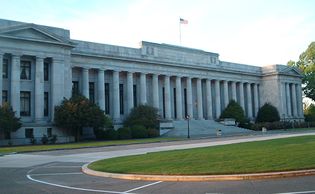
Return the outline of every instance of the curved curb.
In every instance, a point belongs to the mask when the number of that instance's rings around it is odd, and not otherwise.
[[[259,173],[250,174],[220,175],[163,175],[153,175],[131,174],[127,174],[111,173],[96,171],[92,170],[88,168],[88,164],[85,164],[82,168],[82,172],[89,175],[102,177],[113,178],[132,180],[155,181],[181,181],[185,182],[192,181],[220,181],[243,180],[264,179],[281,178],[303,176],[315,175],[315,169],[305,170],[291,171],[281,172]]]

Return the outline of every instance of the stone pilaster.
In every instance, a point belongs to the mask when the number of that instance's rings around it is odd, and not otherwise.
[[[43,57],[38,57],[37,55],[36,59],[35,74],[35,98],[34,102],[35,106],[35,121],[38,122],[42,121],[44,117],[44,61]]]
[[[113,119],[114,123],[119,123],[120,121],[120,110],[119,87],[119,72],[117,71],[113,71],[112,78],[113,78],[112,82],[113,80]]]
[[[159,86],[158,78],[158,74],[153,74],[152,77],[152,86],[153,96],[152,94],[153,98],[153,107],[157,108],[158,110],[159,108],[159,91],[158,84]]]
[[[203,107],[202,96],[202,92],[201,79],[199,78],[197,78],[197,107],[198,119],[203,119]]]
[[[87,68],[82,68],[82,95],[89,99],[89,69]]]
[[[296,118],[298,117],[297,110],[297,97],[296,88],[296,84],[293,84],[291,85],[292,89],[291,93],[292,99],[292,108],[293,112],[292,115],[295,119]]]
[[[170,77],[167,75],[165,75],[164,80],[165,96],[165,119],[171,119],[171,107],[170,90]]]
[[[247,116],[250,120],[251,119],[253,118],[252,109],[252,101],[251,88],[251,84],[249,83],[246,84],[247,88],[246,86],[247,94]]]
[[[2,85],[3,81],[3,75],[2,77],[3,68],[3,54],[0,50],[0,106],[2,106],[2,100],[3,102],[2,98],[3,84]]]
[[[236,82],[234,81],[231,82],[232,95],[232,99],[235,101],[237,101],[236,87]]]
[[[221,101],[220,86],[220,80],[215,80],[215,87],[216,103],[216,119],[218,119],[220,117],[221,113]]]
[[[224,108],[226,108],[227,107],[229,102],[228,87],[228,81],[224,80],[223,83],[223,88],[224,102]]]
[[[183,119],[182,112],[182,92],[181,81],[181,77],[176,77],[176,106],[177,118],[175,118],[179,120]]]
[[[254,111],[254,116],[257,117],[257,115],[259,108],[259,99],[258,88],[258,84],[255,83],[254,86],[254,109],[255,113]]]
[[[140,95],[141,93],[140,98],[140,104],[145,104],[147,103],[146,88],[146,74],[144,73],[140,73]]]
[[[54,118],[54,107],[60,104],[62,101],[64,97],[64,80],[65,76],[64,71],[64,60],[56,58],[53,58],[52,64],[51,67],[51,83],[53,87],[49,88],[51,89],[51,95],[50,93],[51,101],[51,109],[50,107],[51,113],[51,119],[53,122]]]
[[[105,85],[104,70],[102,69],[98,69],[98,85],[97,83],[98,91],[97,89],[98,97],[98,104],[101,110],[105,111]]]
[[[186,84],[187,100],[187,114],[191,117],[189,118],[193,118],[193,110],[192,95],[192,86],[191,79],[192,78],[188,77],[186,79]]]
[[[133,92],[134,94],[133,87],[133,73],[131,72],[127,72],[127,108],[128,114],[129,114],[131,110],[134,106],[134,101],[133,97],[134,99]]]
[[[213,116],[212,115],[212,102],[211,87],[211,80],[207,79],[206,82],[206,95],[207,111],[207,119],[210,120],[211,120]]]
[[[289,83],[286,83],[286,98],[287,112],[287,116],[290,117],[292,116],[291,109],[291,100],[290,91],[290,87]]]
[[[13,111],[17,111],[15,113],[16,117],[20,117],[20,56],[16,55],[13,55],[12,58],[11,75],[11,79],[10,98],[10,103],[12,107]]]
[[[240,82],[239,83],[239,89],[240,97],[239,101],[240,99],[239,103],[245,113],[245,105],[244,90],[244,83]]]

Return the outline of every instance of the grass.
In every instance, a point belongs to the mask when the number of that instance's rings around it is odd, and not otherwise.
[[[262,172],[283,171],[305,169],[315,168],[315,136],[304,136],[273,140],[234,144],[228,145],[200,148],[172,151],[167,151],[155,153],[150,153],[142,155],[122,157],[97,161],[89,165],[89,168],[99,171],[118,173],[149,174],[172,175],[200,175],[223,174],[249,173]]]
[[[72,149],[76,148],[93,147],[111,146],[118,145],[134,144],[145,143],[151,143],[165,141],[171,141],[182,140],[178,138],[147,138],[145,139],[140,139],[122,140],[102,141],[93,141],[83,142],[71,143],[63,144],[43,145],[34,145],[5,147],[0,147],[0,153],[4,154],[7,153],[17,152],[17,153],[21,152],[42,151],[61,149]]]

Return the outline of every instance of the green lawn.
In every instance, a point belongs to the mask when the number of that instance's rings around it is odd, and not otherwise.
[[[102,141],[93,141],[85,142],[71,143],[63,144],[43,145],[34,145],[20,146],[4,147],[0,147],[0,154],[10,153],[15,152],[20,152],[39,151],[51,150],[60,149],[71,149],[75,148],[92,147],[99,147],[106,146],[119,145],[132,144],[145,143],[149,143],[167,141],[171,141],[182,140],[179,138],[145,138],[147,139],[142,139],[122,140]]]
[[[234,144],[220,146],[201,148],[173,151],[169,151],[133,156],[115,158],[98,161],[91,164],[88,167],[94,170],[117,173],[152,174],[187,175],[198,175],[225,174],[264,172],[294,170],[315,168],[315,136],[304,136],[273,140]]]

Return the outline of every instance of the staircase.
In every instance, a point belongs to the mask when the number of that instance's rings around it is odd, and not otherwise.
[[[251,132],[248,130],[243,128],[239,128],[234,126],[226,126],[213,120],[191,120],[189,121],[190,129],[190,136],[193,137],[204,137],[217,136],[217,131],[221,129],[221,133],[223,136],[236,135],[245,134]],[[161,136],[168,137],[187,137],[188,130],[187,129],[188,125],[187,120],[182,120],[178,121],[173,121],[173,124],[174,128],[170,130],[166,133]]]

